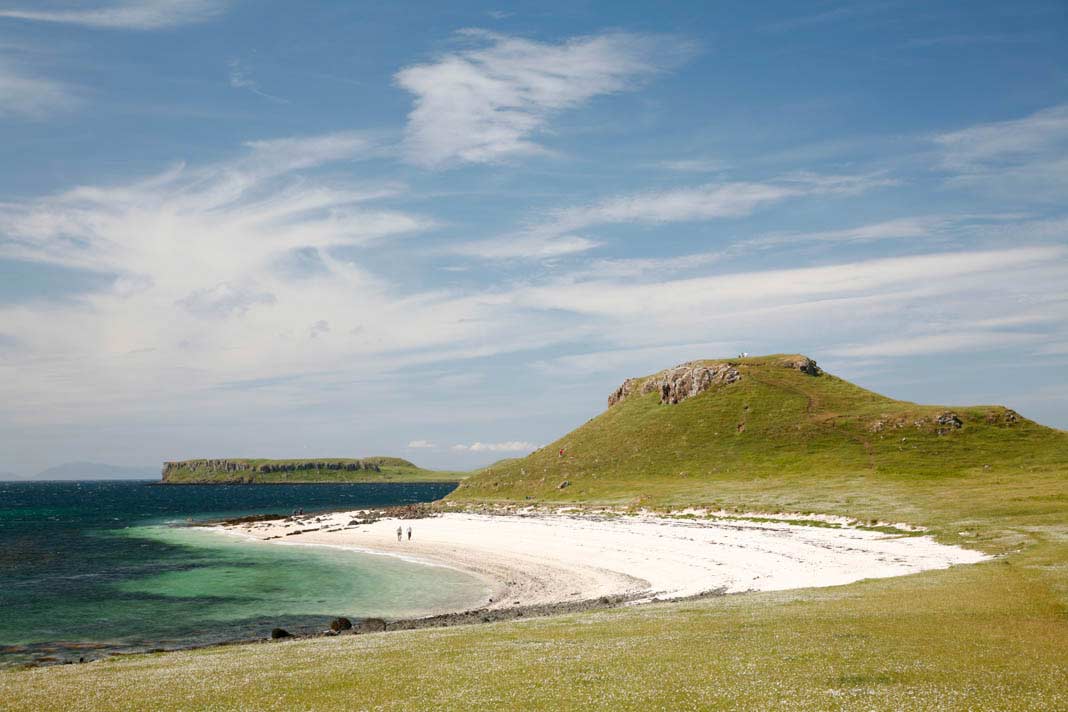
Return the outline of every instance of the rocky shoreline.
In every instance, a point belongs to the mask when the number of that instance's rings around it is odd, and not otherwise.
[[[328,628],[312,633],[291,633],[282,628],[274,628],[264,637],[237,639],[206,644],[171,647],[157,647],[138,650],[109,652],[106,656],[75,659],[49,654],[24,663],[11,664],[11,667],[31,668],[70,664],[86,664],[115,657],[167,653],[242,645],[267,644],[284,641],[329,638],[341,635],[363,635],[422,629],[486,624],[513,620],[528,619],[615,608],[630,604],[644,597],[636,595],[617,595],[579,601],[497,608],[481,608],[424,617],[389,619],[373,617],[351,620],[342,616],[333,620]],[[52,653],[60,647],[66,650],[100,651],[108,646],[98,643],[67,643],[42,648],[42,652]],[[727,595],[726,590],[718,589],[692,596],[669,599],[642,600],[642,603],[694,600]],[[28,650],[34,646],[24,646]]]

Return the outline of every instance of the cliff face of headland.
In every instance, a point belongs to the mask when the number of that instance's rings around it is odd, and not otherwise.
[[[421,469],[407,460],[387,457],[373,457],[360,459],[311,459],[289,460],[241,459],[205,459],[165,462],[162,471],[162,482],[166,484],[241,484],[274,483],[348,482],[383,481],[403,478],[426,479],[430,471]]]

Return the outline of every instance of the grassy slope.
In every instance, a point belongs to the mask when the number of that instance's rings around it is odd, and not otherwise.
[[[213,473],[180,469],[168,473],[164,481],[171,484],[216,483],[227,483],[248,482],[261,484],[272,483],[337,483],[454,481],[463,479],[469,473],[423,469],[404,459],[392,457],[370,457],[357,459],[349,458],[309,458],[277,460],[240,458],[226,458],[232,462],[247,463],[255,467],[264,464],[295,464],[305,462],[319,462],[344,463],[360,461],[378,464],[381,471],[365,470],[348,471],[340,470],[318,469],[265,473],[243,471]]]
[[[827,374],[816,377],[780,365],[784,356],[737,359],[743,379],[675,405],[661,405],[656,394],[633,395],[530,457],[497,463],[466,481],[451,499],[522,499],[584,501],[659,505],[731,502],[732,489],[746,492],[746,505],[777,509],[811,509],[814,493],[821,492],[818,508],[847,506],[851,491],[860,491],[869,497],[873,488],[895,493],[933,487],[984,486],[1027,472],[1032,477],[1061,479],[1068,464],[1068,435],[1022,419],[1008,425],[1009,410],[998,406],[952,408],[965,422],[964,428],[940,435],[933,420],[948,408],[891,400]],[[883,420],[883,430],[873,433],[872,425]],[[562,490],[557,487],[566,479],[571,485]],[[750,495],[766,490],[754,502]]]
[[[989,563],[831,588],[743,595],[514,623],[238,647],[0,674],[0,698],[16,709],[351,708],[586,708],[913,709],[1068,709],[1068,471],[1064,433],[1025,422],[1010,427],[982,426],[971,421],[997,409],[954,409],[966,419],[964,430],[948,435],[866,431],[862,424],[885,413],[926,414],[943,410],[890,401],[835,379],[764,368],[726,389],[671,407],[641,398],[628,402],[525,461],[499,464],[461,492],[464,497],[574,499],[664,505],[700,502],[744,509],[806,510],[929,524],[940,539],[1009,554]],[[738,411],[750,404],[745,432],[737,434]],[[653,443],[659,443],[664,468],[657,467]],[[555,486],[564,476],[574,483],[563,491]],[[762,432],[764,445],[745,436]],[[182,692],[160,697],[161,688]],[[564,461],[554,453],[568,447]]]

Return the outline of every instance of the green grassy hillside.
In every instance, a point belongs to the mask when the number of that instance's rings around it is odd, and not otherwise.
[[[809,361],[801,356],[778,355],[697,363],[734,369],[738,380],[714,384],[705,391],[674,404],[662,403],[658,389],[642,394],[642,387],[663,377],[663,373],[629,381],[631,393],[579,428],[527,457],[494,464],[465,481],[451,499],[575,501],[644,505],[716,504],[783,509],[843,509],[853,488],[869,492],[982,486],[1020,478],[1035,482],[1052,476],[1061,482],[1068,467],[1068,433],[1041,426],[1001,406],[954,407],[921,405],[887,398],[815,369],[798,369]],[[840,502],[833,490],[842,489]]]
[[[371,457],[362,459],[344,458],[311,458],[274,460],[241,458],[192,460],[164,463],[162,481],[166,484],[264,484],[287,483],[323,483],[453,481],[462,479],[467,473],[423,469],[404,459],[393,457]]]

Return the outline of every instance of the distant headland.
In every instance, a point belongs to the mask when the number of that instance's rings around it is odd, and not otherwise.
[[[405,459],[393,457],[376,456],[364,458],[251,459],[247,458],[201,459],[164,462],[161,484],[288,484],[406,482],[454,482],[466,478],[467,473],[424,469]]]

